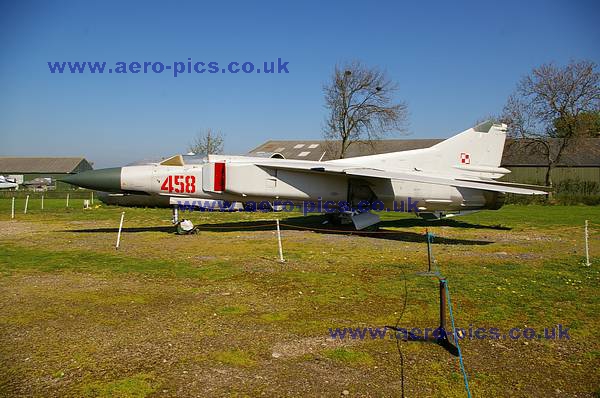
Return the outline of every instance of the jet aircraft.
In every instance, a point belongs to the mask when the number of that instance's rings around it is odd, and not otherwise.
[[[167,196],[174,210],[174,222],[178,223],[177,210],[183,203],[191,203],[195,200],[253,203],[268,202],[278,204],[302,206],[319,203],[311,209],[349,217],[357,229],[362,229],[380,222],[374,210],[412,211],[424,218],[443,218],[488,209],[495,210],[502,206],[505,193],[532,195],[548,193],[546,187],[505,182],[496,180],[509,173],[508,169],[500,167],[507,126],[486,121],[429,148],[325,161],[310,161],[244,156],[212,155],[202,158],[179,155],[155,163],[87,171],[65,177],[63,181],[85,188],[123,194]]]
[[[0,189],[18,189],[18,184],[15,179],[10,178],[3,176],[0,175]]]

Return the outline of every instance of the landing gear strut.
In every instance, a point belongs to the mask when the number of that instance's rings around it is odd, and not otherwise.
[[[179,223],[179,211],[178,206],[173,206],[172,209],[172,222],[175,226],[176,225]]]

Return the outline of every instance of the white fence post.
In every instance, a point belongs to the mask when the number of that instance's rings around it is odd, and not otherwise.
[[[120,222],[117,239],[116,245],[116,249],[118,249],[120,245],[121,232],[123,224],[125,212],[122,212]]]
[[[45,209],[44,208],[44,194],[42,194],[41,197],[41,210]]]
[[[12,200],[11,215],[11,219],[14,219],[15,217],[15,198],[13,195]]]
[[[24,210],[24,214],[27,214],[28,205],[29,199],[29,195],[27,195],[26,198]]]
[[[591,264],[589,256],[589,241],[588,224],[588,220],[585,220],[585,248],[586,262],[586,266],[591,266]]]
[[[283,255],[282,249],[282,245],[279,220],[278,218],[276,221],[277,230],[278,242],[279,256],[279,260],[281,263],[285,262]]]
[[[67,193],[66,200],[66,206],[68,209],[69,205],[69,193]]]
[[[94,203],[94,193],[95,192],[91,191],[91,205],[95,204]]]

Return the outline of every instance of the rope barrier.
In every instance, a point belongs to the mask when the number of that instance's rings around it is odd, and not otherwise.
[[[444,279],[446,281],[444,285],[448,302],[449,314],[451,319],[452,331],[456,345],[458,353],[460,366],[463,376],[464,383],[468,398],[471,398],[471,394],[466,371],[458,339],[456,335],[456,331],[451,300],[448,284],[447,278],[443,277],[437,265],[433,254],[433,250],[430,250],[431,261],[434,263],[434,274],[437,276],[438,280]],[[429,244],[433,243],[433,240],[435,236],[433,233],[427,232],[426,234],[426,238]]]
[[[463,378],[468,398],[471,398],[471,394],[468,381],[468,377],[465,368],[463,358],[458,339],[456,335],[456,331],[455,324],[452,307],[451,299],[447,281],[446,280],[445,287],[446,293],[448,301],[449,314],[451,319],[452,330],[455,337],[454,339],[458,352],[460,367],[463,374]]]
[[[575,230],[579,231],[583,230],[584,227],[582,226],[570,227],[565,227],[560,225],[552,226],[552,228],[556,229],[552,232],[556,231],[558,232],[569,231],[575,231]]]
[[[444,285],[448,302],[447,304],[448,306],[452,329],[452,333],[450,333],[454,336],[454,340],[458,352],[459,360],[459,364],[463,375],[463,379],[468,398],[471,398],[471,394],[466,369],[464,365],[464,362],[461,349],[460,350],[459,338],[457,338],[456,331],[455,323],[453,313],[453,308],[449,289],[447,279],[440,274],[439,267],[435,266],[436,269],[434,273],[438,278],[438,280],[445,279],[446,283]]]

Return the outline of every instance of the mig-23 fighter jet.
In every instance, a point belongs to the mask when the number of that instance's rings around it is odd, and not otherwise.
[[[174,222],[178,222],[176,210],[182,206],[213,202],[271,203],[286,208],[296,206],[307,212],[320,212],[349,217],[357,229],[362,229],[379,222],[378,211],[411,211],[424,218],[442,218],[487,209],[495,210],[502,206],[505,193],[531,195],[548,193],[546,188],[496,180],[511,171],[500,166],[506,135],[506,125],[486,121],[429,148],[325,161],[308,161],[244,156],[210,155],[202,159],[178,155],[156,163],[88,171],[65,177],[63,181],[85,188],[116,193],[167,196],[174,209]]]

